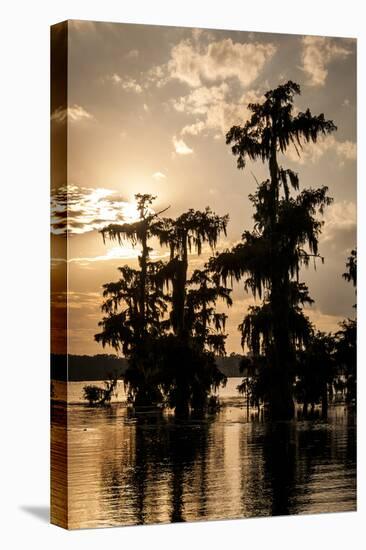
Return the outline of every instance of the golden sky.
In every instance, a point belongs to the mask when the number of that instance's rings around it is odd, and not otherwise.
[[[299,110],[309,107],[314,114],[323,113],[337,124],[338,131],[315,146],[305,146],[301,159],[291,150],[281,162],[299,173],[301,188],[327,185],[335,203],[325,212],[325,224],[319,251],[325,258],[325,264],[303,271],[303,277],[315,302],[308,314],[320,330],[335,330],[340,319],[353,315],[354,291],[342,278],[346,256],[356,244],[356,40],[349,39],[107,23],[72,21],[68,23],[68,99],[65,107],[54,94],[51,135],[56,138],[67,128],[67,171],[53,173],[52,196],[52,237],[57,257],[64,255],[66,230],[69,236],[66,259],[54,261],[52,265],[54,311],[61,313],[65,305],[63,279],[67,266],[69,277],[69,353],[82,354],[103,353],[102,347],[93,340],[100,317],[101,284],[117,279],[117,265],[136,265],[138,250],[128,245],[122,248],[104,241],[97,230],[112,221],[125,221],[137,219],[133,198],[137,192],[157,194],[155,209],[171,206],[167,215],[175,217],[189,208],[202,209],[209,206],[220,215],[230,214],[228,234],[219,244],[220,249],[229,247],[240,239],[243,230],[252,228],[252,207],[247,195],[255,190],[255,177],[260,181],[268,177],[265,164],[249,163],[243,172],[236,169],[236,161],[225,144],[225,133],[234,124],[243,124],[247,115],[246,104],[260,99],[264,92],[290,79],[301,84],[302,94],[296,101]],[[233,291],[234,305],[229,311],[227,352],[240,352],[240,337],[237,327],[253,299],[237,284]],[[211,253],[207,248],[201,258],[193,255],[191,259],[193,267],[202,265]],[[154,243],[153,257],[163,258],[167,252]],[[53,351],[60,351],[55,341]]]

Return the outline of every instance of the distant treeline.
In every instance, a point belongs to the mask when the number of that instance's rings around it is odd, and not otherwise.
[[[126,358],[118,358],[117,356],[109,354],[99,354],[94,356],[82,355],[68,355],[68,377],[67,374],[67,368],[66,355],[51,354],[51,378],[55,380],[70,381],[79,381],[106,380],[110,376],[116,375],[121,376],[127,368],[128,364]],[[243,375],[239,370],[240,359],[244,356],[237,354],[231,354],[230,356],[224,357],[217,357],[216,362],[219,369],[222,373],[228,377],[238,377]]]

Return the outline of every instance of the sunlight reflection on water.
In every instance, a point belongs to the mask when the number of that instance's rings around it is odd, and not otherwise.
[[[273,424],[263,421],[262,416],[241,406],[241,400],[229,400],[216,416],[181,423],[168,414],[144,414],[137,417],[131,416],[125,406],[117,403],[106,409],[75,405],[68,405],[69,491],[69,527],[74,528],[138,524],[292,514],[345,511],[356,510],[356,429],[354,412],[341,405],[330,407],[328,420],[301,420]],[[57,420],[59,405],[54,405],[53,438],[57,440]]]

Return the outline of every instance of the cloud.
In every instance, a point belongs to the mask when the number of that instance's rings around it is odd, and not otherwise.
[[[317,329],[323,332],[329,333],[330,332],[336,332],[339,328],[339,324],[343,318],[342,316],[334,315],[325,313],[318,309],[314,309],[310,307],[306,307],[304,312],[309,318],[311,322],[315,327]]]
[[[235,42],[230,38],[214,41],[212,33],[198,29],[193,29],[191,38],[182,40],[171,48],[170,57],[167,63],[150,68],[143,76],[143,87],[154,85],[160,88],[172,80],[177,80],[193,88],[223,82],[230,79],[235,80],[243,87],[247,87],[258,78],[265,65],[273,56],[276,51],[276,47],[270,43],[249,42],[245,43]]]
[[[210,106],[223,102],[228,92],[229,88],[225,82],[220,85],[210,87],[204,86],[194,89],[192,92],[173,101],[173,108],[179,112],[184,112],[190,114],[205,114]]]
[[[175,148],[175,153],[181,155],[188,155],[193,153],[195,151],[189,147],[187,145],[182,139],[177,139],[174,135],[172,142],[173,140],[174,150]]]
[[[121,246],[109,248],[104,255],[95,256],[77,257],[66,259],[57,259],[58,263],[62,262],[70,264],[77,264],[82,267],[89,267],[90,263],[105,261],[112,261],[121,260],[125,261],[130,260],[136,260],[141,253],[141,248],[125,245]],[[157,250],[150,250],[149,255],[152,260],[157,260],[167,258],[171,255],[169,251]]]
[[[169,77],[167,69],[167,65],[163,65],[161,66],[155,66],[149,69],[144,76],[144,87],[148,88],[152,84],[159,88],[160,88],[167,84]]]
[[[286,154],[290,160],[302,165],[306,163],[317,163],[327,152],[331,152],[335,153],[341,166],[343,165],[345,161],[355,161],[357,157],[357,144],[349,140],[342,141],[337,141],[333,134],[328,136],[319,138],[318,142],[316,143],[311,142],[304,144],[302,149],[300,149],[300,158],[298,155],[294,147],[290,147]]]
[[[79,122],[83,120],[90,120],[94,119],[93,115],[87,111],[80,105],[75,104],[67,108],[58,107],[51,115],[51,120],[58,123],[62,123],[66,121],[71,122]]]
[[[184,135],[197,135],[201,133],[205,128],[206,127],[204,122],[202,121],[197,121],[191,125],[187,125],[182,129],[181,134]]]
[[[191,91],[188,95],[180,97],[172,101],[173,108],[177,111],[190,116],[195,115],[196,121],[183,127],[181,131],[181,135],[198,135],[203,132],[210,130],[214,131],[216,135],[218,131],[223,135],[234,125],[243,124],[250,114],[247,108],[247,104],[260,101],[262,95],[259,91],[253,90],[249,90],[243,94],[235,97],[227,83],[222,83],[218,86],[202,86]]]
[[[351,50],[344,45],[344,41],[340,39],[332,39],[324,37],[310,36],[305,36],[302,40],[302,70],[308,75],[308,85],[313,86],[324,86],[328,73],[327,65],[334,60],[344,59],[351,54]]]
[[[158,171],[153,174],[152,173],[152,178],[156,181],[160,182],[165,180],[166,179],[166,175],[163,173],[159,171]]]
[[[124,91],[130,91],[134,92],[138,94],[142,93],[143,89],[141,85],[133,78],[129,77],[123,78],[116,73],[114,73],[110,78],[116,85],[120,85]]]
[[[335,247],[344,255],[345,252],[353,247],[356,240],[357,222],[357,210],[355,202],[343,200],[343,201],[336,202],[325,209],[324,220],[324,225],[320,239],[322,243],[328,243]]]
[[[56,292],[51,292],[51,299],[52,307],[59,309],[71,309],[94,308],[97,303],[98,306],[101,299],[101,294],[97,292],[77,292],[69,290],[68,291]]]
[[[272,57],[276,50],[273,44],[233,42],[231,38],[220,40],[211,42],[207,45],[202,45],[199,40],[183,40],[173,47],[170,54],[170,59],[165,67],[165,71],[170,79],[176,79],[187,84],[192,87],[198,87],[207,82],[218,82],[236,78],[242,86],[247,87],[258,77],[266,62]]]
[[[356,143],[347,140],[343,142],[336,142],[336,149],[337,155],[345,160],[356,160],[357,156],[357,148]]]
[[[80,234],[100,229],[109,223],[135,221],[138,217],[137,209],[135,204],[128,202],[125,198],[110,190],[102,188],[86,188],[70,184],[58,189],[51,198],[51,232],[56,235],[69,234],[69,235]]]

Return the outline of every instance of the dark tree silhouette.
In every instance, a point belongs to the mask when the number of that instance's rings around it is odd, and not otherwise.
[[[103,285],[104,290],[103,295],[105,299],[101,310],[106,314],[98,325],[102,327],[102,332],[95,335],[96,342],[101,342],[103,346],[109,345],[128,358],[128,368],[122,377],[128,390],[129,400],[137,406],[147,406],[157,404],[163,399],[159,388],[159,373],[156,366],[155,355],[158,351],[157,347],[158,339],[164,332],[166,328],[164,317],[168,307],[166,297],[160,289],[155,284],[156,275],[162,267],[160,262],[148,262],[144,276],[144,309],[141,313],[141,270],[136,270],[126,266],[119,268],[122,277],[117,281]]]
[[[164,218],[155,229],[155,234],[159,237],[161,245],[167,245],[170,250],[170,260],[161,274],[162,279],[166,284],[170,284],[172,288],[172,309],[171,318],[174,331],[179,337],[184,339],[189,335],[186,326],[186,302],[188,271],[188,254],[193,250],[200,256],[202,252],[202,247],[206,242],[213,251],[222,232],[226,235],[226,228],[228,221],[228,216],[219,217],[208,208],[202,212],[191,209],[181,215],[176,219]]]
[[[189,289],[187,293],[186,316],[186,324],[190,334],[195,340],[197,344],[203,351],[206,350],[213,352],[218,356],[225,356],[225,341],[227,336],[225,333],[225,328],[227,317],[226,313],[216,313],[216,304],[218,300],[223,301],[229,308],[232,304],[231,289],[221,286],[218,275],[210,272],[208,268],[201,270],[195,270],[188,282]]]
[[[262,308],[251,310],[241,329],[248,344],[252,345],[252,341],[247,336],[252,330],[248,327],[263,321],[265,326],[261,334],[265,348],[264,352],[270,370],[268,393],[269,410],[273,418],[291,418],[294,412],[293,395],[293,367],[295,359],[294,341],[297,337],[295,328],[292,322],[295,310],[291,298],[294,280],[297,284],[301,266],[309,264],[311,258],[318,258],[318,238],[323,224],[315,217],[331,202],[325,186],[319,189],[307,189],[293,196],[293,192],[299,189],[298,175],[290,169],[283,168],[279,163],[279,156],[286,153],[288,147],[293,145],[300,157],[303,143],[317,141],[320,135],[326,135],[336,130],[335,125],[323,115],[313,116],[309,110],[294,115],[294,96],[300,94],[300,86],[290,81],[276,89],[266,92],[264,103],[250,104],[251,118],[242,126],[233,126],[226,135],[227,144],[232,144],[232,154],[237,157],[237,165],[240,170],[245,167],[247,160],[260,160],[268,164],[270,178],[258,184],[255,194],[250,197],[255,209],[254,219],[255,225],[253,232],[245,231],[242,237],[242,242],[229,251],[224,252],[211,261],[211,268],[216,270],[225,281],[229,276],[239,280],[244,277],[245,288],[263,300]]]
[[[160,289],[166,288],[171,289],[171,306],[170,319],[173,333],[160,343],[160,368],[164,375],[164,389],[169,405],[174,408],[177,415],[185,416],[191,408],[197,411],[206,408],[209,393],[227,380],[217,367],[214,353],[225,354],[225,339],[224,330],[226,316],[216,313],[215,306],[217,300],[222,299],[230,304],[230,291],[219,284],[218,278],[212,281],[209,270],[195,271],[189,281],[189,253],[193,251],[201,255],[204,243],[214,250],[221,233],[225,234],[229,216],[218,216],[207,207],[204,211],[189,210],[181,215],[177,219],[165,218],[155,227],[155,235],[159,238],[161,246],[168,245],[170,252],[170,259],[162,268],[158,276],[160,280]]]
[[[104,406],[109,405],[112,397],[116,392],[117,383],[118,377],[116,376],[114,377],[110,377],[110,379],[104,381],[104,387],[100,387],[95,385],[87,385],[83,387],[83,394],[84,398],[88,401],[90,406]]]
[[[344,279],[348,281],[348,282],[352,282],[353,286],[356,287],[357,285],[357,252],[355,248],[354,250],[352,250],[350,255],[347,260],[346,265],[347,271],[342,275]]]
[[[317,331],[312,334],[309,339],[305,348],[299,351],[297,355],[298,362],[297,373],[298,377],[295,389],[295,394],[298,402],[303,404],[303,414],[307,414],[309,404],[313,412],[316,404],[321,403],[323,416],[326,416],[328,409],[328,394],[336,374],[335,347],[335,343],[333,335],[324,333]]]
[[[336,334],[336,360],[341,372],[343,373],[346,379],[345,385],[347,402],[350,402],[356,399],[357,367],[357,321],[354,319],[346,319],[340,323],[340,329]]]
[[[102,332],[95,335],[95,339],[103,345],[110,345],[118,352],[122,352],[129,360],[129,365],[124,377],[130,401],[137,406],[148,406],[156,404],[162,400],[159,384],[159,373],[156,366],[155,357],[157,350],[157,339],[165,330],[166,324],[163,318],[167,308],[167,298],[156,283],[157,274],[162,268],[161,262],[151,262],[149,256],[151,249],[148,244],[149,240],[154,234],[154,229],[158,222],[160,213],[152,213],[150,208],[155,196],[137,194],[136,198],[140,219],[134,223],[113,224],[101,230],[103,238],[107,237],[121,244],[126,240],[135,245],[140,244],[139,269],[133,269],[128,266],[119,268],[121,276],[118,281],[105,284],[103,295],[105,299],[101,310],[106,314],[98,325],[102,327]]]
[[[341,329],[336,334],[336,356],[337,362],[341,370],[344,374],[346,378],[346,398],[350,402],[356,399],[357,365],[357,320],[347,318],[340,325]],[[356,288],[357,282],[357,252],[354,248],[346,263],[347,271],[342,276]]]
[[[119,268],[121,276],[119,281],[105,284],[103,295],[105,300],[101,308],[105,315],[99,324],[103,331],[94,337],[104,346],[109,345],[128,358],[128,367],[123,377],[128,390],[129,400],[136,406],[148,406],[166,402],[179,414],[187,414],[189,407],[197,410],[205,408],[210,392],[226,381],[226,377],[217,369],[215,355],[225,355],[225,326],[226,314],[216,313],[215,306],[219,298],[231,306],[230,290],[219,284],[219,277],[207,270],[195,271],[188,281],[188,254],[193,249],[200,255],[204,242],[214,249],[221,232],[225,232],[228,218],[217,216],[208,208],[203,212],[191,210],[181,215],[177,220],[159,218],[162,212],[152,213],[150,207],[155,197],[148,195],[136,195],[140,219],[133,224],[111,225],[102,230],[103,238],[107,237],[120,243],[127,240],[134,245],[140,244],[139,269],[133,269],[127,266]],[[169,245],[170,259],[167,263],[150,261],[149,240],[157,236],[162,246]]]
[[[139,215],[139,220],[133,223],[115,224],[111,224],[101,230],[104,242],[107,236],[111,241],[116,241],[121,245],[125,241],[129,242],[134,246],[141,245],[141,253],[139,256],[139,264],[140,268],[139,281],[138,307],[139,327],[138,329],[142,336],[147,327],[145,316],[146,308],[146,287],[148,283],[147,278],[148,278],[149,256],[151,249],[148,245],[148,241],[155,233],[155,228],[159,222],[159,215],[168,209],[165,209],[159,212],[155,213],[151,211],[151,206],[156,197],[149,194],[136,194],[137,208]]]

